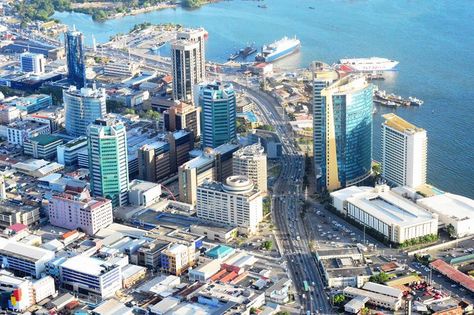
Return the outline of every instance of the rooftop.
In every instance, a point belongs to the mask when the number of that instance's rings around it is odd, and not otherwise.
[[[138,180],[136,179],[131,181],[129,186],[129,190],[136,190],[147,191],[154,188],[158,186],[159,188],[160,184],[155,183],[141,180]]]
[[[21,243],[0,238],[0,254],[6,254],[17,257],[21,257],[26,260],[31,261],[37,261],[49,258],[50,259],[54,258],[54,252],[48,250],[33,246]]]
[[[96,258],[79,255],[77,255],[65,261],[61,266],[61,268],[66,268],[78,272],[94,276],[99,276],[104,273],[110,270],[109,268],[113,268],[116,267],[103,260]]]
[[[457,221],[461,221],[470,219],[474,219],[474,200],[467,197],[449,193],[444,193],[446,194],[437,195],[430,197],[417,200],[417,203],[421,206],[429,210],[444,216],[448,216],[452,219]]]
[[[424,129],[416,127],[416,126],[408,122],[402,118],[398,116],[393,113],[389,113],[382,116],[385,120],[383,124],[398,131],[402,133],[413,134],[413,133],[425,131]]]
[[[235,251],[233,248],[223,245],[219,245],[211,249],[206,252],[207,255],[214,258],[218,258],[226,256],[234,252]]]
[[[32,142],[37,142],[39,146],[40,145],[47,145],[57,141],[62,141],[62,139],[60,137],[52,135],[44,134],[34,137],[29,139]]]

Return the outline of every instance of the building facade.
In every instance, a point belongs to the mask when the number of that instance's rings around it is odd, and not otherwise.
[[[63,91],[63,98],[65,110],[65,124],[66,132],[71,135],[77,137],[86,135],[88,125],[96,119],[104,117],[106,113],[106,96],[105,89],[97,89],[87,88],[77,89],[72,85],[68,90]]]
[[[57,147],[57,157],[58,163],[68,166],[78,164],[78,153],[83,149],[87,148],[87,137],[83,136],[72,140],[68,142]]]
[[[417,127],[392,113],[383,115],[386,121],[382,123],[381,142],[381,150],[382,176],[391,184],[395,184],[401,186],[407,186],[414,188],[426,183],[427,167],[427,135],[426,130]]]
[[[180,102],[175,105],[171,107],[163,113],[164,119],[164,126],[167,131],[174,131],[179,130],[186,129],[193,133],[195,138],[199,138],[201,133],[200,120],[200,107],[196,107],[190,103]]]
[[[315,157],[319,162],[320,174],[318,184],[320,190],[332,191],[339,188],[357,184],[369,177],[371,173],[372,153],[372,113],[373,109],[372,86],[366,82],[364,77],[351,75],[336,81],[321,90],[320,100],[315,98],[315,103],[321,102],[320,106],[315,106],[315,121],[314,138],[319,144],[322,140],[321,152],[315,152]]]
[[[46,62],[43,54],[39,54],[27,52],[20,54],[20,63],[21,71],[25,73],[32,73],[36,75],[41,74],[45,72],[45,66]]]
[[[17,121],[10,124],[7,128],[7,139],[9,143],[13,144],[17,144],[23,146],[25,142],[32,138],[36,137],[40,135],[46,135],[52,133],[49,125],[41,123],[34,121],[24,120],[22,121]]]
[[[84,232],[89,235],[93,235],[101,229],[106,227],[113,222],[113,218],[112,205],[110,200],[98,197],[94,198],[90,198],[89,191],[79,192],[68,191],[61,195],[53,196],[49,205],[49,220],[52,225],[71,230],[80,228]]]
[[[66,58],[68,73],[68,79],[70,84],[75,86],[78,90],[86,86],[86,68],[85,59],[84,38],[82,33],[75,30],[72,30],[65,33],[65,44]]]
[[[251,180],[244,176],[238,175],[228,177],[224,183],[209,181],[205,182],[198,187],[197,192],[197,199],[196,206],[197,216],[202,219],[226,224],[239,227],[245,233],[252,233],[256,232],[263,217],[262,199],[261,192],[255,188]]]
[[[257,189],[261,191],[263,195],[267,193],[267,157],[261,144],[257,143],[252,145],[247,146],[240,149],[233,154],[233,174],[246,176],[251,179]]]
[[[98,119],[88,127],[88,148],[91,189],[94,196],[100,196],[112,200],[112,206],[121,206],[126,204],[128,199],[129,180],[126,130],[124,124],[111,117],[107,117],[103,119]]]
[[[57,151],[57,147],[63,143],[62,139],[56,136],[43,134],[29,139],[29,140],[24,142],[24,147],[23,145],[25,155],[29,155],[33,157],[38,159],[42,159],[51,160],[56,158]]]
[[[214,148],[225,143],[236,141],[236,96],[232,85],[216,82],[200,87],[199,102],[201,109],[201,142],[203,147],[209,147]]]

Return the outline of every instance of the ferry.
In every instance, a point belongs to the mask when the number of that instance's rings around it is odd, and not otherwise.
[[[382,71],[388,71],[395,70],[399,62],[394,60],[391,60],[386,58],[374,57],[368,58],[352,58],[340,59],[340,64],[345,65],[351,67],[355,71],[365,72]]]
[[[289,55],[293,53],[298,50],[301,44],[300,40],[296,38],[283,37],[283,38],[268,45],[264,45],[261,50],[261,53],[257,54],[256,61],[272,62]]]

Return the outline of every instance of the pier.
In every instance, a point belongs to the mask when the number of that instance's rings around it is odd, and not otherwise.
[[[410,106],[419,106],[423,104],[423,101],[414,97],[404,98],[400,96],[396,95],[392,93],[388,94],[385,90],[380,90],[376,89],[374,93],[373,99],[374,103],[389,107]]]

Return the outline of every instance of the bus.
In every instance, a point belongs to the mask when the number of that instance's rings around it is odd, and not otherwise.
[[[310,289],[307,281],[303,281],[304,289],[304,291],[308,292]]]

